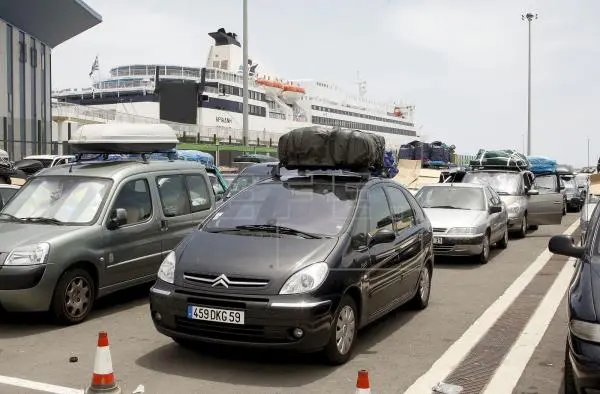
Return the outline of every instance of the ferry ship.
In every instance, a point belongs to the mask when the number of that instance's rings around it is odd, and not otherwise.
[[[379,134],[385,137],[387,146],[395,149],[418,138],[413,118],[414,106],[390,102],[378,102],[365,98],[366,82],[358,80],[358,94],[349,94],[334,84],[315,80],[300,80],[284,79],[268,70],[256,58],[249,56],[249,138],[264,140],[295,128],[313,125],[334,126],[356,129]],[[185,80],[200,81],[202,68],[169,65],[138,64],[119,66],[111,69],[109,78],[97,78],[89,89],[68,89],[53,92],[53,101],[75,104],[155,119],[159,119],[159,99],[155,91],[155,74],[159,74],[159,80]],[[205,69],[205,80],[214,87],[206,87],[204,93],[209,99],[198,104],[198,135],[217,136],[221,140],[228,138],[241,139],[242,131],[243,93],[243,59],[241,45],[236,35],[222,28],[208,35],[215,40],[208,53]],[[96,60],[92,72],[98,69]]]

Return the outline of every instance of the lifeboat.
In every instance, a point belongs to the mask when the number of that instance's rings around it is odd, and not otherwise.
[[[268,78],[257,78],[256,83],[264,88],[267,93],[268,94],[277,96],[283,92],[284,86],[281,82],[275,80],[271,80]]]
[[[289,83],[283,85],[283,91],[281,94],[283,101],[289,104],[293,103],[299,100],[305,93],[305,89],[301,87],[294,84]]]

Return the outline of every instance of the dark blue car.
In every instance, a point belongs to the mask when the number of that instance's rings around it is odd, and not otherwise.
[[[600,393],[600,235],[600,224],[599,220],[600,210],[597,205],[590,219],[586,238],[583,245],[576,245],[572,236],[564,235],[558,235],[551,238],[549,242],[549,249],[552,253],[577,258],[576,267],[568,292],[568,308],[569,329],[566,347],[564,375],[565,393]]]

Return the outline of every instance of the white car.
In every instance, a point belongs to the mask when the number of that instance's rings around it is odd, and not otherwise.
[[[51,167],[58,165],[67,164],[75,161],[75,156],[69,155],[32,155],[24,158],[24,160],[35,160],[41,162],[45,169]]]

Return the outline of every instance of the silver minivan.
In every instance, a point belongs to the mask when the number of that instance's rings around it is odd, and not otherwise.
[[[158,269],[163,259],[188,233],[192,232],[215,207],[215,197],[205,169],[197,163],[181,161],[153,161],[130,160],[84,162],[57,166],[45,169],[32,176],[0,212],[0,307],[7,311],[50,311],[63,324],[77,324],[88,316],[96,299],[118,290],[156,279]]]

